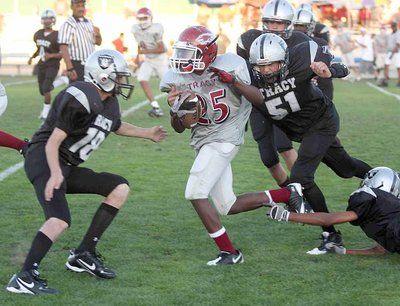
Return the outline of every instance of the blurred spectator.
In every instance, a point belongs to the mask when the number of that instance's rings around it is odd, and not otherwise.
[[[231,42],[228,36],[222,31],[220,31],[219,36],[217,40],[218,50],[218,54],[224,54],[226,53],[229,46]]]
[[[225,4],[218,10],[218,15],[219,29],[225,32],[229,31],[229,29],[231,29],[233,25],[233,21],[235,14],[235,12],[229,5]]]
[[[57,15],[64,16],[66,16],[68,13],[68,0],[55,0],[54,7],[54,9]]]
[[[249,29],[257,29],[259,26],[259,22],[261,19],[261,10],[259,6],[253,6],[255,5],[249,3],[245,3],[241,10],[242,20],[242,27],[245,32]]]
[[[358,23],[363,27],[367,27],[369,24],[370,18],[371,18],[369,9],[364,6],[360,8],[358,14]]]
[[[2,33],[4,29],[4,16],[1,12],[0,14],[0,33]]]
[[[341,23],[346,26],[349,26],[348,21],[348,15],[349,13],[347,7],[344,5],[337,9],[336,14],[336,19],[337,19],[339,23]]]
[[[358,80],[360,79],[358,65],[355,63],[354,58],[353,50],[356,48],[355,44],[351,37],[351,33],[344,30],[344,29],[343,25],[339,25],[338,28],[336,37],[335,37],[333,42],[335,46],[339,47],[340,51],[341,51],[342,61],[345,65],[347,65],[350,70],[355,74],[355,78]]]
[[[124,45],[124,33],[120,33],[119,37],[112,42],[116,50],[120,52],[122,54],[123,54],[129,49],[125,46]]]
[[[386,31],[386,29],[385,25],[381,25],[380,29],[380,33],[376,35],[375,36],[373,40],[373,44],[375,63],[375,78],[381,82],[383,81],[384,77],[380,78],[380,73],[384,70],[385,60],[388,49],[388,41],[389,37]]]
[[[391,23],[396,23],[398,27],[400,23],[400,7],[399,5],[398,11],[392,15],[391,19]]]
[[[198,8],[197,16],[197,20],[198,24],[203,26],[208,27],[208,23],[211,15],[211,10],[206,4],[202,3]]]
[[[398,81],[397,86],[400,87],[400,52],[399,54],[400,46],[400,37],[398,29],[398,23],[394,22],[391,23],[392,32],[389,36],[388,41],[388,51],[387,56],[385,62],[385,77],[380,86],[384,87],[388,86],[389,74],[389,70],[390,66],[393,66],[397,68],[398,76]]]
[[[373,62],[374,58],[373,49],[373,43],[371,37],[367,32],[366,28],[361,28],[361,36],[356,39],[355,41],[360,47],[360,59],[361,57],[360,70],[361,76],[365,78],[367,74],[373,74]]]

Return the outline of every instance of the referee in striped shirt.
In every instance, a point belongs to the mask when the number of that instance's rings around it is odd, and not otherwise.
[[[95,51],[95,44],[100,45],[102,41],[99,28],[95,27],[91,21],[84,17],[86,0],[71,0],[72,16],[67,19],[62,25],[59,31],[58,38],[58,42],[60,45],[60,50],[67,69],[67,74],[70,81],[84,81],[84,65],[86,60],[91,53]]]

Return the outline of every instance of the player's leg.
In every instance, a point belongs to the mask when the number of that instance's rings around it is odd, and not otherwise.
[[[283,186],[288,183],[288,177],[286,172],[280,164],[275,143],[274,136],[273,127],[271,121],[266,119],[264,115],[260,111],[253,107],[250,117],[250,123],[254,140],[257,142],[259,151],[260,157],[263,163],[268,169],[272,176],[274,178],[278,185]]]
[[[282,130],[276,126],[273,126],[275,141],[277,149],[279,153],[283,158],[289,171],[292,169],[293,165],[297,158],[297,153],[293,146],[292,142]]]
[[[40,113],[38,118],[42,120],[44,120],[43,113],[44,110],[48,112],[50,108],[50,98],[49,94],[45,95],[46,92],[44,87],[46,78],[46,68],[42,65],[40,65],[38,69],[37,79],[38,81],[39,91],[44,100],[43,107],[42,111]]]
[[[12,135],[3,131],[0,131],[0,147],[6,147],[14,149],[22,153],[22,150],[26,147],[28,143],[27,142]]]
[[[300,183],[304,188],[303,192],[306,199],[310,204],[315,212],[329,212],[324,195],[314,181],[314,175],[322,159],[335,138],[335,136],[323,135],[325,134],[312,133],[304,137],[300,145],[298,153],[299,154],[298,158],[293,167],[291,173],[290,181]],[[323,240],[320,246],[308,252],[308,253],[314,255],[325,254],[329,251],[324,246],[329,242],[334,242],[341,245],[341,239],[340,232],[337,232],[334,226],[324,226],[322,236]]]
[[[372,169],[372,167],[363,161],[350,156],[343,147],[338,137],[336,137],[335,140],[329,148],[327,152],[322,161],[324,163],[330,168],[339,176],[343,178],[351,178],[355,176],[359,178],[363,178],[368,171]]]
[[[66,187],[65,180],[59,189],[54,190],[54,195],[51,201],[44,200],[44,190],[47,182],[50,176],[50,171],[47,164],[44,145],[34,145],[29,148],[26,156],[25,165],[25,170],[29,179],[33,185],[38,199],[43,208],[46,220],[37,233],[34,238],[31,247],[20,272],[14,275],[7,286],[8,291],[16,293],[39,294],[50,294],[57,293],[57,290],[53,289],[47,287],[47,282],[43,279],[41,279],[38,270],[40,263],[50,249],[52,245],[57,239],[71,224],[71,219],[67,201],[65,197]],[[67,177],[67,168],[62,166],[63,173]]]
[[[43,94],[44,98],[44,102],[43,109],[40,116],[42,120],[45,120],[47,117],[51,107],[51,92],[54,88],[53,83],[57,75],[59,67],[58,65],[54,65],[56,66],[51,66],[46,68],[45,71],[45,77],[41,87],[42,89]]]
[[[149,81],[152,75],[153,69],[153,68],[150,62],[146,61],[144,61],[141,65],[138,72],[137,78],[152,108],[148,113],[150,117],[159,117],[163,115],[163,113],[157,101],[155,100],[153,92],[150,85]]]
[[[215,260],[209,261],[207,265],[234,264],[243,262],[243,257],[240,251],[236,250],[220,220],[218,213],[208,200],[209,195],[214,186],[239,150],[239,147],[229,143],[211,143],[205,145],[200,149],[192,166],[186,187],[185,194],[185,198],[191,201],[193,206],[210,236],[214,241],[219,249],[220,253]]]
[[[66,264],[67,268],[76,272],[88,272],[89,274],[103,278],[114,278],[116,275],[113,270],[105,266],[101,258],[96,251],[96,246],[103,234],[110,225],[125,202],[129,193],[129,186],[128,181],[121,176],[105,172],[99,173],[87,168],[75,167],[71,167],[71,171],[67,180],[67,193],[72,194],[79,194],[79,193],[103,195],[105,198],[94,215],[91,223],[82,241],[76,250],[71,250],[70,255]]]

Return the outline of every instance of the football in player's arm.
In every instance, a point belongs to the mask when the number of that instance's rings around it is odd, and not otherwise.
[[[350,222],[353,226],[360,226],[367,236],[377,242],[377,245],[366,249],[347,249],[331,240],[330,242],[328,237],[324,237],[329,243],[327,245],[329,253],[356,255],[381,255],[387,252],[396,253],[400,253],[400,181],[399,174],[391,169],[384,167],[377,167],[368,172],[360,187],[351,194],[348,203],[347,212],[300,214],[289,212],[281,206],[273,205],[268,214],[272,219],[280,221],[289,221],[306,224],[325,226]]]

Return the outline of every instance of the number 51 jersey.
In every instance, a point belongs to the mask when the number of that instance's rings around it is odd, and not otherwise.
[[[58,94],[54,100],[49,114],[46,120],[42,126],[33,136],[31,143],[46,143],[54,129],[58,128],[62,130],[68,135],[65,140],[61,143],[59,150],[60,158],[65,164],[77,165],[87,160],[91,153],[98,148],[110,132],[118,130],[121,124],[121,117],[119,104],[116,97],[110,97],[103,102],[96,88],[92,83],[86,82],[76,82],[71,84],[68,88]]]
[[[181,74],[168,70],[161,81],[160,86],[161,91],[168,92],[173,85],[179,90],[189,90],[195,92],[201,104],[201,116],[197,125],[192,129],[191,144],[197,151],[205,144],[213,142],[221,142],[231,143],[235,145],[241,145],[244,140],[244,128],[251,111],[251,105],[245,98],[235,91],[227,84],[221,83],[213,73],[206,70],[200,76],[195,73],[185,74]],[[232,74],[238,79],[246,84],[250,84],[250,77],[248,67],[244,59],[232,53],[228,53],[223,55],[219,55],[216,59],[210,66],[223,70]]]

